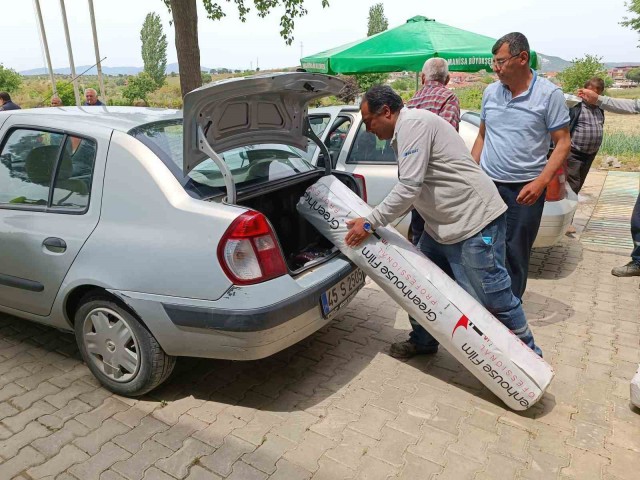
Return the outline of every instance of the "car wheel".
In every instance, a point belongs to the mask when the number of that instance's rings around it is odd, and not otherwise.
[[[166,354],[153,336],[139,320],[126,309],[107,296],[92,295],[82,300],[75,314],[75,335],[82,356],[89,369],[105,387],[115,393],[125,396],[140,396],[155,388],[167,379],[175,365],[175,358]]]

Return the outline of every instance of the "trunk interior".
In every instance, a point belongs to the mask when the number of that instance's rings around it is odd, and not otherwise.
[[[285,260],[290,271],[295,274],[331,258],[338,253],[338,249],[315,229],[315,228],[297,213],[296,206],[306,189],[321,177],[322,173],[318,171],[318,174],[295,183],[290,183],[279,189],[239,199],[236,203],[262,213],[271,222],[282,248]],[[352,177],[333,172],[337,177],[354,192],[358,193],[358,187]]]

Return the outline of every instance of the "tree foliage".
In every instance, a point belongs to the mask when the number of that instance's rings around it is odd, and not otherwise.
[[[124,88],[122,93],[123,97],[129,101],[129,103],[133,103],[137,99],[146,101],[148,94],[157,89],[157,85],[154,79],[147,73],[143,71],[137,75],[129,78],[127,84]]]
[[[14,70],[9,68],[7,68],[0,64],[0,91],[4,91],[9,92],[15,91],[21,85],[22,81],[21,75]]]
[[[583,87],[586,81],[595,76],[603,78],[606,85],[608,77],[607,72],[604,66],[601,62],[602,57],[587,54],[582,58],[576,58],[572,60],[572,65],[561,72],[557,76],[562,85],[563,92],[572,92]]]
[[[622,22],[620,22],[621,25],[632,29],[639,33],[640,33],[640,0],[631,0],[624,3],[629,13],[634,14],[633,16],[629,17],[624,17]]]
[[[146,17],[141,30],[140,36],[142,44],[142,57],[144,65],[144,70],[154,81],[157,87],[163,86],[165,80],[167,60],[167,43],[166,36],[163,31],[160,16],[154,13],[149,13]]]
[[[635,82],[640,82],[640,67],[638,67],[630,70],[625,74],[626,78]]]
[[[384,13],[384,7],[382,3],[378,3],[370,7],[369,11],[367,36],[371,36],[386,30],[388,29],[388,21]]]
[[[65,106],[75,106],[76,104],[75,95],[73,85],[71,82],[60,81],[56,81],[56,88],[57,94],[60,99]]]
[[[183,96],[192,90],[202,85],[202,80],[200,72],[200,57],[197,33],[197,17],[196,0],[163,0],[172,15],[175,32],[176,50],[180,69],[181,91]],[[282,6],[284,10],[280,18],[280,34],[287,45],[291,45],[294,39],[293,32],[295,25],[295,19],[302,17],[308,13],[304,5],[304,0],[240,0],[231,0],[216,2],[212,0],[202,0],[202,4],[207,14],[207,18],[214,21],[219,20],[226,16],[225,8],[230,4],[235,5],[239,19],[244,23],[251,9],[248,4],[253,3],[253,7],[260,18],[265,18],[271,11]],[[328,0],[320,0],[323,7],[329,6]]]
[[[370,7],[369,11],[368,22],[367,36],[371,36],[384,31],[388,29],[388,21],[384,13],[384,7],[381,2]],[[385,73],[371,73],[369,74],[359,74],[355,75],[358,86],[361,92],[366,92],[371,87],[375,85],[385,83],[389,76]]]

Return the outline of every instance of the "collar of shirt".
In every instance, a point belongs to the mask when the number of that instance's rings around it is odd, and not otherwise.
[[[513,99],[512,92],[506,84],[502,84],[503,92],[505,96],[509,102],[519,98],[523,98],[529,95],[532,91],[537,80],[537,74],[532,68],[530,70],[533,76],[528,88],[523,92]]]
[[[406,112],[406,107],[402,107],[398,115],[394,129],[394,133],[391,142],[392,146],[397,144],[397,135],[399,128],[404,116],[405,110]]]

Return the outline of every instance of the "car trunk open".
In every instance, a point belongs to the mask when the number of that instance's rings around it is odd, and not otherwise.
[[[319,170],[306,175],[302,178],[289,179],[284,185],[272,186],[268,191],[265,187],[253,192],[239,192],[236,204],[262,213],[270,222],[274,230],[283,253],[289,271],[294,274],[299,273],[313,266],[328,260],[338,254],[339,250],[323,236],[308,222],[299,215],[296,209],[297,204],[307,188],[323,176],[324,172]],[[354,192],[360,194],[355,180],[349,174],[333,173]]]

